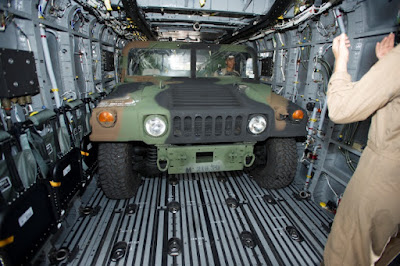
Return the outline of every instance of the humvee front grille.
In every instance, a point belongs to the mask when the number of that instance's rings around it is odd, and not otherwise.
[[[195,137],[199,138],[204,137],[216,137],[237,136],[241,136],[244,130],[245,126],[242,121],[245,121],[242,116],[228,116],[218,115],[216,116],[185,116],[183,117],[179,116],[175,116],[172,121],[172,128],[174,137]]]

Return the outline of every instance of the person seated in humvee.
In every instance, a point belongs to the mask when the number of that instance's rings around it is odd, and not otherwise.
[[[240,73],[234,69],[235,67],[235,58],[233,55],[229,55],[226,59],[225,64],[226,62],[226,67],[216,71],[214,74],[214,76],[240,76]]]

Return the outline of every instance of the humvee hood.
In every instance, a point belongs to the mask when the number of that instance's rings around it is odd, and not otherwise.
[[[143,89],[147,86],[152,85],[152,83],[126,83],[128,84],[123,84],[117,87],[106,97],[99,103],[98,107],[123,106],[134,105],[141,100],[141,93]]]
[[[203,109],[204,108],[239,107],[243,105],[237,92],[232,84],[226,85],[215,84],[216,80],[202,79],[204,80],[188,80],[181,83],[171,84],[167,90],[157,96],[157,101],[162,105],[168,107],[168,109],[175,108],[195,109],[199,108]]]
[[[183,110],[199,110],[204,111],[212,109],[219,109],[244,108],[250,104],[254,104],[240,89],[238,84],[234,82],[229,83],[223,82],[219,79],[215,78],[206,78],[202,79],[170,79],[164,90],[155,97],[158,104],[170,110]]]
[[[216,78],[201,78],[197,79],[185,78],[161,78],[153,77],[152,82],[135,82],[123,84],[114,89],[115,90],[100,102],[99,107],[122,106],[126,106],[135,105],[141,101],[143,97],[149,96],[153,96],[158,104],[168,109],[199,109],[203,110],[208,109],[235,108],[243,108],[254,103],[246,94],[240,82],[242,80],[237,78],[231,80]]]

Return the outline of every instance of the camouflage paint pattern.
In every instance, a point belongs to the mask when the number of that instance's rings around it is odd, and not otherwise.
[[[122,142],[137,141],[152,145],[156,145],[158,149],[158,160],[168,160],[168,173],[223,171],[243,169],[243,163],[246,157],[253,156],[253,146],[257,141],[244,140],[234,144],[227,143],[219,145],[211,143],[204,145],[180,146],[172,145],[167,140],[172,133],[171,124],[171,111],[157,102],[156,96],[176,84],[184,83],[186,79],[178,79],[169,77],[153,76],[127,76],[128,58],[130,49],[141,48],[194,49],[198,48],[205,49],[217,49],[225,51],[252,53],[255,60],[256,56],[254,50],[246,46],[234,45],[216,45],[194,44],[171,42],[134,42],[127,45],[123,50],[122,83],[116,86],[112,93],[102,100],[94,110],[90,122],[92,128],[91,141],[112,142]],[[307,121],[306,115],[302,121],[290,121],[291,113],[300,108],[286,99],[272,92],[271,86],[258,82],[257,77],[253,80],[237,77],[197,78],[212,88],[212,84],[221,85],[229,85],[235,87],[241,94],[255,102],[265,105],[265,109],[272,113],[268,126],[273,126],[268,137],[276,136],[281,137],[306,136],[305,126]],[[161,137],[152,137],[145,132],[144,121],[148,115],[160,115],[167,121],[167,130]],[[107,111],[112,113],[116,119],[113,125],[106,127],[98,121],[98,115],[103,111]],[[198,151],[201,154],[213,154],[212,162],[202,162],[196,161]],[[229,153],[233,156],[235,160],[230,160]],[[159,170],[167,170],[160,166]],[[254,73],[258,73],[256,67]]]

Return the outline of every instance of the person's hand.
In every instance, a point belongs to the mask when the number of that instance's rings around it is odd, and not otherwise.
[[[349,52],[350,42],[346,34],[341,34],[334,39],[333,42],[332,48],[335,59],[335,72],[338,71],[347,71],[347,65],[349,58]]]
[[[377,42],[375,50],[377,59],[380,59],[385,56],[388,52],[392,50],[394,46],[394,37],[395,37],[393,33],[390,33],[389,35],[384,38],[381,42]]]

